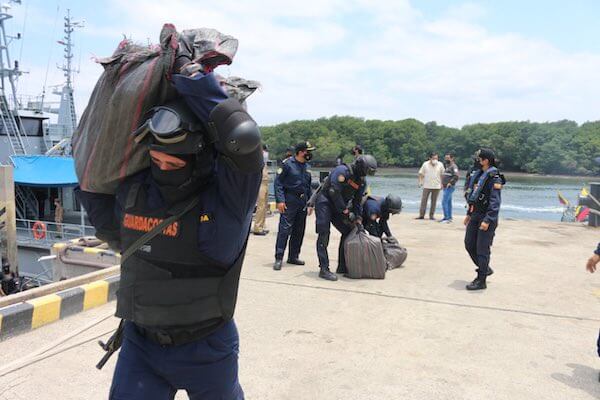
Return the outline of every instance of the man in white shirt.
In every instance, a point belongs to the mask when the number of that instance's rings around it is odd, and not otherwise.
[[[442,176],[444,171],[444,167],[438,160],[438,154],[432,151],[428,161],[424,162],[419,171],[418,176],[419,187],[423,187],[419,216],[415,219],[424,219],[429,196],[431,195],[431,201],[429,219],[433,220],[435,219],[434,215],[438,196],[442,187]]]

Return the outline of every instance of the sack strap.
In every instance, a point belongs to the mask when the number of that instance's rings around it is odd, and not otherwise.
[[[146,233],[141,237],[137,240],[128,248],[121,254],[121,265],[132,255],[147,242],[152,239],[165,229],[168,226],[179,219],[191,210],[198,204],[200,200],[199,196],[196,196],[178,213],[170,217],[165,219],[159,224],[150,231]]]

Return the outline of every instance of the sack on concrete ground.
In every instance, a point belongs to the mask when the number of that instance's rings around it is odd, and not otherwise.
[[[387,265],[383,250],[382,242],[379,238],[370,236],[361,226],[355,228],[348,236],[344,244],[344,249],[347,271],[346,277],[359,279],[361,278],[384,279]]]
[[[170,81],[176,56],[183,53],[202,66],[203,72],[209,72],[219,65],[231,63],[238,46],[237,40],[212,29],[201,29],[185,30],[179,35],[173,25],[165,23],[160,34],[159,45],[141,46],[124,39],[112,56],[96,60],[104,67],[104,71],[98,80],[72,140],[76,171],[82,190],[96,193],[113,194],[121,180],[148,167],[150,162],[147,150],[144,146],[135,146],[131,133],[137,129],[146,114],[151,108],[173,99],[178,95]]]
[[[401,246],[395,237],[385,237],[380,239],[381,240],[386,261],[388,270],[400,267],[403,264],[407,257],[407,249]]]

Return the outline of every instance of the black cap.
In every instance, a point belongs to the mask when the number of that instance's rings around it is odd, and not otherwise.
[[[316,147],[315,147],[307,141],[303,142],[301,142],[296,145],[294,149],[295,149],[295,153],[297,153],[301,151],[312,151],[316,150]]]

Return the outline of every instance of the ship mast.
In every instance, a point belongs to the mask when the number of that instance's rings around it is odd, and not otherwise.
[[[21,39],[20,33],[13,37],[6,35],[5,22],[13,17],[9,12],[11,8],[11,4],[21,4],[21,0],[9,0],[9,2],[0,5],[0,87],[0,128],[9,138],[13,154],[26,154],[27,152],[24,141],[24,135],[18,115],[18,100],[16,94],[16,80],[22,73],[19,69],[18,61],[12,63],[9,52],[9,45],[13,39]],[[8,90],[13,97],[6,96]]]
[[[72,39],[72,34],[76,28],[80,28],[84,26],[84,21],[74,21],[71,17],[70,10],[67,10],[67,14],[64,18],[64,39],[57,42],[64,47],[64,58],[63,65],[58,67],[63,73],[66,80],[61,92],[61,100],[58,115],[58,125],[63,127],[62,138],[70,138],[76,128],[77,122],[73,93],[73,75],[79,71],[73,69],[73,49],[74,45]]]

